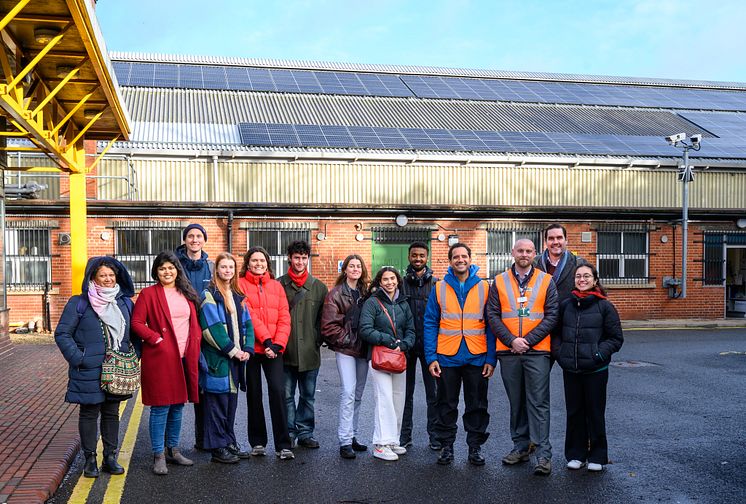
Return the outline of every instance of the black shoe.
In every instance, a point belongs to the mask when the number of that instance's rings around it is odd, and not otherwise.
[[[440,455],[436,462],[440,465],[448,465],[452,463],[454,459],[453,449],[452,444],[448,446],[444,446],[441,450]]]
[[[239,462],[239,457],[233,454],[226,448],[220,448],[212,450],[212,454],[211,461],[220,463],[229,464],[233,464]]]
[[[88,478],[97,478],[99,475],[99,470],[97,466],[95,452],[94,454],[86,455],[85,458],[84,470],[83,475]]]
[[[429,448],[434,451],[439,451],[442,449],[442,445],[439,441],[435,440],[431,440],[429,443]]]
[[[354,450],[352,445],[342,445],[344,446],[340,446],[339,450],[340,454],[341,457],[347,459],[352,459],[356,458],[356,454]]]
[[[120,475],[125,472],[124,468],[119,464],[116,459],[116,455],[112,454],[108,455],[105,455],[102,463],[101,470],[110,474],[115,475]]]
[[[226,448],[230,454],[234,455],[240,459],[249,459],[250,455],[247,451],[242,451],[238,445],[234,444],[229,444]]]
[[[481,447],[469,447],[468,461],[473,465],[479,466],[483,466],[485,463],[485,459],[481,452]]]
[[[358,442],[354,436],[352,442],[351,446],[354,451],[356,451],[363,452],[368,450],[368,447]]]
[[[298,445],[305,448],[314,449],[318,449],[320,446],[319,442],[314,438],[312,437],[307,437],[309,438],[299,439],[297,442]]]

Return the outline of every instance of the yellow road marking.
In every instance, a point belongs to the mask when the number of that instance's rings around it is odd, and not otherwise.
[[[120,502],[123,494],[126,478],[129,473],[129,467],[139,429],[143,409],[143,405],[139,398],[139,389],[134,398],[134,404],[133,408],[119,453],[118,462],[124,467],[125,473],[120,477],[115,476],[110,479],[103,498],[102,504],[112,504]]]
[[[85,504],[89,497],[90,492],[97,478],[89,478],[85,477],[81,474],[67,504]],[[103,447],[101,438],[99,438],[97,445],[97,458],[99,461],[103,460]],[[126,407],[126,401],[120,402],[119,415],[121,417]]]

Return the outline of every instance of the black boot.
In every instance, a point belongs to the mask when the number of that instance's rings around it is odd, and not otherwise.
[[[99,475],[99,470],[97,466],[96,457],[95,453],[85,454],[85,459],[84,470],[83,475],[88,478],[97,478]]]
[[[481,466],[485,464],[485,459],[481,452],[481,447],[469,447],[468,454],[468,460],[472,465]]]
[[[125,472],[124,468],[118,463],[115,454],[109,454],[104,456],[104,459],[102,463],[101,470],[110,474],[115,475],[120,475]]]
[[[442,448],[439,458],[437,460],[438,465],[448,465],[452,463],[454,459],[453,449],[453,445],[447,445]]]

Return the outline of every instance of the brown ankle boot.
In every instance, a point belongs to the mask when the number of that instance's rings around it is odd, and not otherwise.
[[[164,453],[154,455],[153,473],[157,475],[168,475],[168,470],[166,465],[166,461]]]
[[[176,446],[171,448],[166,448],[166,461],[173,464],[185,466],[193,466],[193,461],[187,458],[181,454],[180,450]]]

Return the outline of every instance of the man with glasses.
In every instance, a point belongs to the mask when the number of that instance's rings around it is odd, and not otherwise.
[[[510,405],[510,431],[514,448],[501,460],[504,465],[514,465],[529,461],[530,446],[535,446],[535,456],[534,475],[547,475],[551,473],[551,445],[549,440],[550,408],[549,376],[551,368],[550,361],[551,346],[549,333],[556,324],[558,315],[558,300],[557,289],[550,275],[535,268],[532,263],[536,255],[535,246],[530,239],[517,239],[511,252],[515,262],[510,269],[496,276],[489,292],[485,313],[490,328],[497,337],[497,350],[501,374]]]

